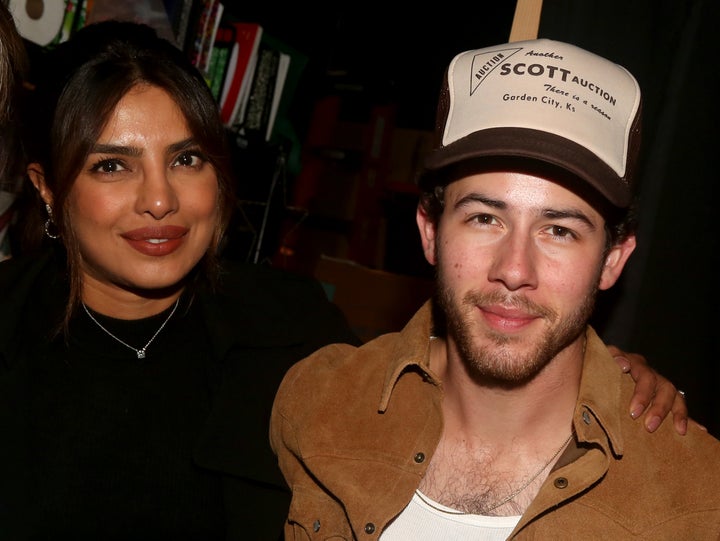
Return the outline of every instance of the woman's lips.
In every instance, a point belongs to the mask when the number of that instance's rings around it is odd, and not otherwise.
[[[133,248],[144,255],[159,257],[167,255],[177,250],[181,245],[189,230],[188,228],[180,226],[162,226],[160,227],[150,227],[137,229],[123,233],[122,236],[128,243]]]

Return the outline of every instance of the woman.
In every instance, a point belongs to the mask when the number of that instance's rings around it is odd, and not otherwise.
[[[88,26],[49,54],[28,111],[28,176],[39,196],[36,223],[28,228],[28,246],[39,248],[0,264],[0,421],[3,443],[0,447],[0,530],[11,539],[279,539],[290,499],[267,440],[269,412],[277,385],[288,366],[328,342],[358,342],[335,307],[327,301],[318,283],[260,266],[220,267],[218,261],[225,229],[233,209],[233,191],[223,128],[206,82],[177,49],[145,26],[111,21]],[[639,400],[647,405],[657,386],[659,394],[650,411],[661,416],[668,414],[676,389],[637,361],[633,367],[643,376]],[[687,416],[683,402],[675,401],[676,419]]]
[[[0,509],[0,530],[11,539],[45,538],[102,539],[273,539],[278,537],[288,501],[267,442],[267,420],[272,397],[282,374],[291,363],[330,341],[358,341],[318,284],[255,265],[220,273],[217,257],[234,202],[223,128],[206,82],[173,45],[158,39],[148,27],[111,22],[91,26],[48,55],[28,111],[28,173],[47,215],[33,228],[54,246],[26,256],[11,259],[0,271],[0,307],[5,320],[0,331],[0,387],[3,434]]]

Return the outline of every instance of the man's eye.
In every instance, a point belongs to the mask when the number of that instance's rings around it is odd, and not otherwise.
[[[563,238],[566,237],[574,237],[573,233],[570,229],[560,226],[551,226],[551,234],[554,236]]]
[[[495,220],[493,216],[488,214],[480,214],[475,216],[474,217],[474,221],[481,224],[487,224],[487,225],[491,224],[495,222]]]

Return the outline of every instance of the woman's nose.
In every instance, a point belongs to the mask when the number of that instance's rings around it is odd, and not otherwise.
[[[177,210],[178,204],[178,200],[177,195],[172,185],[168,168],[164,167],[154,167],[146,169],[139,190],[137,201],[137,210],[141,213],[149,213],[156,219],[161,219],[165,216]]]

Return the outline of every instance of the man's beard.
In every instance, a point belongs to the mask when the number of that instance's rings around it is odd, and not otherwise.
[[[600,274],[596,277],[595,286],[590,289],[576,310],[562,319],[552,309],[532,303],[523,295],[497,291],[484,294],[477,291],[471,291],[465,294],[460,304],[455,302],[450,288],[446,283],[442,274],[442,266],[438,265],[437,287],[435,301],[445,320],[447,337],[453,339],[469,374],[477,380],[503,386],[514,386],[523,384],[531,380],[560,352],[576,340],[584,331],[595,306]],[[521,308],[528,314],[536,316],[549,324],[528,352],[521,353],[514,350],[514,344],[522,345],[528,339],[490,330],[482,330],[484,338],[491,343],[480,347],[475,343],[482,338],[472,322],[477,318],[478,305],[485,306],[489,304],[500,304],[504,306]]]

